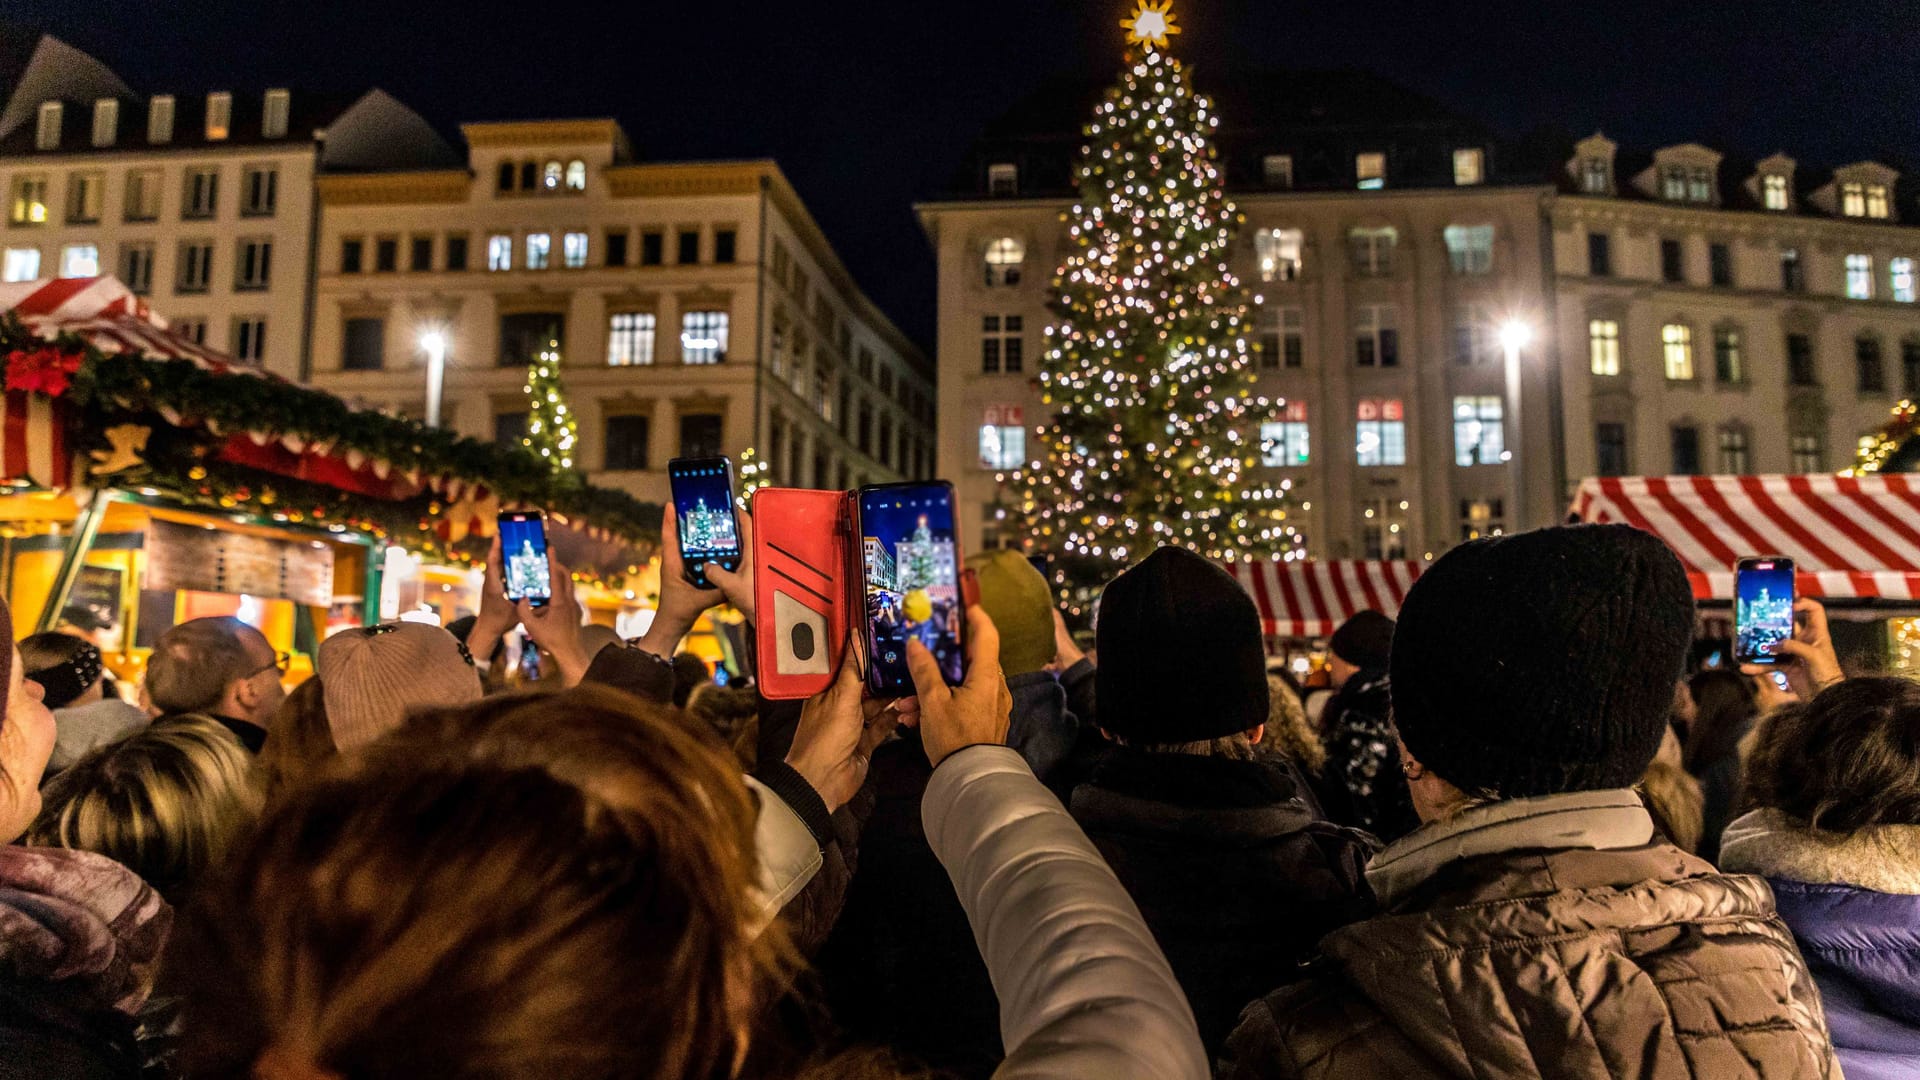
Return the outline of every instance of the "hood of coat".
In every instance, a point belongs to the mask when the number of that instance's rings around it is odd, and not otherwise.
[[[1611,1075],[1620,1055],[1639,1055],[1643,1074],[1683,1073],[1687,1067],[1676,1028],[1696,1025],[1717,1030],[1778,1023],[1783,1000],[1794,1013],[1791,1055],[1811,1063],[1824,1053],[1824,1024],[1810,978],[1778,920],[1764,880],[1718,874],[1706,863],[1662,842],[1602,849],[1589,837],[1554,848],[1547,837],[1575,823],[1565,819],[1525,841],[1509,830],[1505,846],[1465,840],[1469,847],[1437,860],[1433,835],[1422,830],[1387,849],[1375,862],[1407,860],[1424,845],[1435,864],[1420,882],[1398,887],[1393,912],[1331,933],[1320,944],[1325,960],[1401,1034],[1451,1076],[1537,1076],[1548,1059],[1561,1063],[1560,1075]],[[1717,1016],[1679,1014],[1670,988],[1680,982],[1716,1001]],[[1461,1007],[1484,1002],[1484,1023],[1460,1024]]]
[[[1211,844],[1266,840],[1301,829],[1315,819],[1298,794],[1287,768],[1267,761],[1246,761],[1116,747],[1100,764],[1090,781],[1075,789],[1071,802],[1073,815],[1089,833],[1123,833],[1172,836],[1191,835]]]
[[[138,875],[102,855],[68,849],[0,846],[0,976],[27,988],[36,988],[78,1009],[120,1012],[130,1017],[139,1012],[150,994],[154,970],[172,924],[172,909]]]
[[[1847,885],[1878,892],[1912,896],[1920,895],[1920,825],[1889,825],[1868,827],[1848,834],[1815,829],[1779,810],[1768,809],[1751,812],[1731,822],[1722,837],[1721,864],[1725,870],[1818,885]]]

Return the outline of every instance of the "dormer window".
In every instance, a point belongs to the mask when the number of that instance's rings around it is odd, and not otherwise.
[[[1600,195],[1610,194],[1613,189],[1611,161],[1601,157],[1589,157],[1582,160],[1580,174],[1582,191],[1587,194]]]
[[[1865,185],[1856,182],[1842,184],[1842,197],[1841,201],[1842,215],[1850,217],[1865,217],[1865,198],[1864,189]]]
[[[1875,219],[1885,219],[1890,217],[1888,191],[1885,185],[1877,184],[1867,184],[1865,194],[1865,216]]]
[[[228,138],[230,130],[232,98],[229,92],[215,92],[208,95],[206,104],[205,125],[205,138],[209,141],[220,141]]]
[[[1695,166],[1687,170],[1687,201],[1705,203],[1712,201],[1712,176],[1710,171],[1703,167]]]
[[[63,104],[58,101],[46,101],[39,106],[36,133],[36,150],[56,150],[60,144],[63,121]]]
[[[263,106],[262,137],[270,139],[284,138],[288,133],[290,109],[290,92],[286,89],[270,89],[265,92]]]
[[[1018,169],[1016,164],[1003,162],[990,164],[988,168],[988,192],[991,197],[1008,197],[1016,195],[1018,191]]]
[[[985,284],[990,287],[1019,285],[1025,254],[1023,243],[1015,237],[998,237],[987,244],[984,257]]]
[[[1464,148],[1453,150],[1453,161],[1454,183],[1458,186],[1478,185],[1484,181],[1484,157],[1483,150],[1479,148]]]
[[[147,139],[150,144],[166,144],[172,141],[174,128],[175,100],[172,95],[156,95],[150,101]]]
[[[92,145],[96,147],[110,146],[117,140],[118,114],[118,100],[111,98],[103,98],[95,101],[93,108]]]
[[[1293,160],[1291,155],[1281,154],[1269,154],[1264,157],[1262,163],[1262,172],[1264,184],[1269,188],[1288,189],[1293,188]]]
[[[1661,182],[1661,198],[1670,201],[1684,201],[1686,196],[1686,170],[1683,166],[1672,165],[1664,167],[1660,170]]]
[[[584,160],[575,159],[568,163],[565,176],[565,185],[567,190],[577,192],[585,192],[587,183],[587,169]]]
[[[1790,208],[1788,181],[1785,176],[1775,174],[1762,177],[1762,199],[1764,208],[1773,211],[1784,211]]]
[[[1385,154],[1380,152],[1366,152],[1355,155],[1355,166],[1357,187],[1362,190],[1377,190],[1384,187],[1386,176],[1386,161]]]

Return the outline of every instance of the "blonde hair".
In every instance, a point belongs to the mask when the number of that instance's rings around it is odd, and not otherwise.
[[[1308,775],[1318,775],[1324,768],[1327,756],[1325,748],[1308,719],[1302,702],[1285,680],[1269,674],[1270,706],[1265,737],[1260,745],[1271,753],[1287,758]]]
[[[235,735],[212,719],[190,715],[166,720],[92,751],[51,781],[43,792],[43,809],[26,834],[26,843],[89,851],[104,855],[132,869],[170,901],[177,903],[222,856],[234,838],[259,812],[262,800],[252,772],[252,759]]]

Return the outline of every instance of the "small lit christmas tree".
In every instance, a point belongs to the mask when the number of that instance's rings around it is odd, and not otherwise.
[[[1056,278],[1056,314],[1038,378],[1045,402],[1056,410],[1035,433],[1046,457],[1012,476],[1013,518],[1024,522],[1027,546],[1054,553],[1071,599],[1161,544],[1181,544],[1216,560],[1269,555],[1292,546],[1284,522],[1284,487],[1252,479],[1264,402],[1254,396],[1255,374],[1247,339],[1250,299],[1228,267],[1238,213],[1225,196],[1210,139],[1218,121],[1208,100],[1193,93],[1182,65],[1167,53],[1168,37],[1179,33],[1168,0],[1143,0],[1129,21],[1127,67],[1094,112],[1075,168],[1080,197],[1067,215],[1069,252]]]
[[[529,367],[527,383],[524,388],[529,397],[529,410],[524,445],[552,463],[556,469],[573,469],[573,452],[577,437],[577,425],[568,404],[561,376],[561,356],[557,340],[550,339],[549,345],[538,352]]]

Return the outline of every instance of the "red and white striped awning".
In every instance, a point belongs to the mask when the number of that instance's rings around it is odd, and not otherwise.
[[[1264,632],[1270,636],[1311,638],[1329,636],[1346,618],[1370,608],[1392,617],[1425,564],[1414,560],[1365,561],[1361,560],[1311,561],[1267,561],[1226,563],[1228,571],[1250,592],[1261,614]]]
[[[1865,476],[1701,476],[1590,478],[1581,483],[1572,509],[1573,517],[1586,522],[1623,522],[1656,534],[1672,548],[1687,567],[1696,599],[1732,599],[1734,563],[1743,556],[1782,555],[1796,560],[1799,594],[1819,598],[1920,600],[1920,476],[1877,474]]]
[[[167,321],[151,311],[147,304],[112,276],[71,278],[0,284],[0,312],[13,311],[34,334],[50,339],[61,333],[75,333],[103,352],[142,355],[158,359],[181,359],[212,371],[258,374],[258,368],[237,361],[169,329]]]

